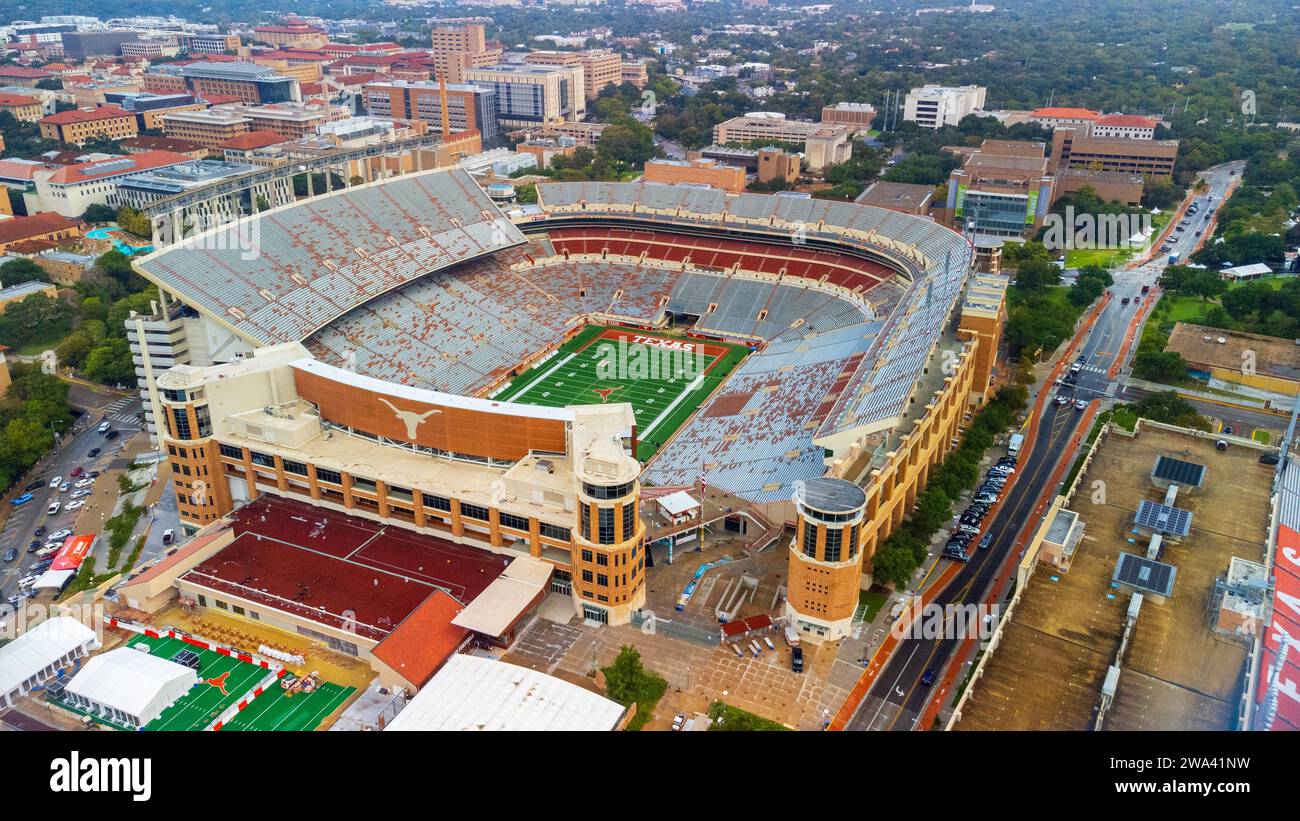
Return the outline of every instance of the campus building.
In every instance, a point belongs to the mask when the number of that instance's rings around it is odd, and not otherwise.
[[[1148,181],[1166,182],[1172,179],[1179,148],[1178,140],[1158,140],[1119,136],[1106,137],[1098,136],[1094,126],[1073,126],[1055,128],[1052,138],[1051,154],[1056,170],[1069,169],[1091,171],[1114,172],[1139,176]]]
[[[686,183],[706,185],[724,190],[730,193],[738,193],[744,190],[746,176],[743,168],[718,164],[713,161],[701,159],[696,161],[652,160],[646,162],[644,170],[644,179],[648,182],[656,182],[668,184]]]
[[[946,87],[930,84],[912,89],[905,98],[903,119],[924,128],[936,129],[946,126],[955,126],[967,115],[984,108],[987,88],[980,86]]]
[[[365,84],[362,89],[366,111],[372,116],[377,117],[422,121],[435,130],[441,129],[442,110],[441,101],[442,90],[438,82],[393,80]],[[501,138],[498,124],[496,92],[493,87],[461,84],[447,84],[446,92],[450,129],[455,133],[470,130],[477,130],[485,144],[492,145]]]
[[[139,153],[59,167],[53,170],[37,171],[34,175],[35,188],[43,208],[70,218],[80,217],[90,205],[106,205],[114,208],[121,204],[118,196],[120,183],[133,176],[189,162],[190,157],[165,151],[148,151]]]
[[[433,65],[436,79],[458,84],[467,82],[466,70],[494,65],[500,62],[503,52],[499,47],[488,48],[484,24],[472,23],[463,26],[435,27],[431,34]]]
[[[88,110],[77,109],[57,113],[38,120],[42,138],[80,146],[91,139],[119,140],[136,136],[138,131],[135,115],[117,106],[107,105]]]
[[[743,144],[758,142],[801,144],[808,169],[816,172],[828,166],[844,162],[850,158],[852,150],[851,136],[858,129],[844,124],[829,124],[790,120],[783,114],[775,112],[751,112],[713,126],[713,142],[720,145]]]
[[[1054,179],[1049,171],[1044,143],[986,139],[977,150],[966,153],[962,165],[950,173],[945,209],[945,223],[980,236],[1012,238],[1027,236],[1042,223],[1053,200]]]
[[[608,49],[592,49],[579,52],[547,51],[528,52],[524,57],[525,63],[539,65],[564,66],[580,66],[583,71],[585,96],[587,100],[594,100],[604,88],[622,83],[622,64],[620,56]]]
[[[501,65],[464,69],[464,81],[472,85],[490,88],[495,92],[497,117],[501,128],[522,128],[568,121],[573,122],[583,119],[586,112],[583,71],[581,66]]]

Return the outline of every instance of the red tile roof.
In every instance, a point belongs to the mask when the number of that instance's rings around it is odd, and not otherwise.
[[[15,217],[0,221],[0,244],[6,244],[44,235],[50,233],[75,227],[81,224],[78,220],[69,219],[56,212],[49,211],[26,217]]]
[[[44,168],[44,164],[37,162],[21,162],[10,159],[0,159],[0,177],[7,179],[18,179],[31,181],[36,170]]]
[[[1149,118],[1136,115],[1113,114],[1101,117],[1095,121],[1095,125],[1101,125],[1121,127],[1153,128],[1157,125],[1156,121]]]
[[[33,79],[40,80],[54,77],[53,73],[40,69],[35,69],[17,66],[0,66],[0,78],[12,78]]]
[[[471,632],[450,623],[464,608],[457,600],[442,590],[436,590],[418,607],[403,620],[372,651],[372,655],[417,687],[422,687],[469,638]]]
[[[106,159],[66,166],[59,169],[48,180],[53,184],[71,185],[120,175],[135,174],[154,169],[191,162],[191,158],[179,153],[155,150]]]
[[[1083,108],[1063,107],[1044,107],[1033,110],[1032,115],[1037,118],[1070,119],[1084,119],[1093,120],[1099,116],[1099,112]]]
[[[78,109],[56,113],[43,118],[40,122],[44,124],[61,125],[67,125],[76,123],[89,122],[135,116],[133,114],[119,107],[110,105],[104,105],[94,109],[86,110]]]
[[[41,101],[36,98],[16,94],[4,93],[0,93],[0,107],[12,107],[36,105],[40,105]]]
[[[271,131],[263,130],[256,130],[237,135],[216,146],[220,149],[249,150],[284,143],[290,140]]]

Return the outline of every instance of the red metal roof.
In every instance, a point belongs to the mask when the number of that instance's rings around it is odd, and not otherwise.
[[[185,155],[169,151],[154,150],[66,166],[59,169],[48,180],[54,184],[69,185],[121,175],[138,173],[159,168],[190,162],[191,158]]]
[[[36,105],[40,105],[41,101],[36,98],[16,94],[4,93],[0,93],[0,107],[12,107]]]
[[[79,226],[80,222],[51,211],[25,217],[15,217],[0,221],[0,243],[5,244]]]
[[[237,135],[216,146],[221,149],[248,150],[289,142],[288,139],[271,131],[263,130],[256,130]]]
[[[1096,120],[1095,124],[1100,125],[1124,127],[1153,128],[1158,124],[1152,119],[1136,115],[1113,114],[1101,117]]]
[[[1032,115],[1037,118],[1068,119],[1084,119],[1093,120],[1099,116],[1099,112],[1083,108],[1065,107],[1044,107],[1033,110]]]
[[[470,630],[451,624],[452,620],[464,609],[460,602],[441,590],[435,590],[425,601],[404,619],[372,651],[372,655],[417,687],[422,687],[469,638]]]

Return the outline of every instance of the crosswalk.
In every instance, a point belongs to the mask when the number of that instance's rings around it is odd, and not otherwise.
[[[121,397],[102,409],[100,413],[112,421],[130,425],[139,426],[140,421],[137,415],[140,408],[140,400],[135,397]]]

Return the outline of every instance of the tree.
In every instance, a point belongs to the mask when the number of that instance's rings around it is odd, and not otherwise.
[[[43,293],[37,293],[17,302],[10,303],[0,317],[0,343],[19,348],[35,341],[61,337],[70,329],[74,309],[61,299],[50,297]]]
[[[1203,430],[1210,430],[1209,421],[1198,413],[1192,405],[1172,390],[1158,393],[1149,394],[1137,403],[1129,407],[1140,417],[1163,423]]]
[[[9,287],[31,281],[50,282],[49,278],[45,270],[28,258],[14,258],[0,265],[0,281],[5,287]]]
[[[105,223],[114,221],[116,218],[116,213],[113,209],[106,205],[98,204],[91,204],[82,215],[82,219],[87,222],[96,223]]]
[[[1180,353],[1172,351],[1159,351],[1141,350],[1135,356],[1133,366],[1133,374],[1139,378],[1159,382],[1181,381],[1187,377],[1187,370],[1186,363]]]
[[[116,337],[108,340],[93,349],[86,355],[84,371],[87,378],[108,385],[124,385],[133,382],[135,377],[135,368],[126,338]]]

